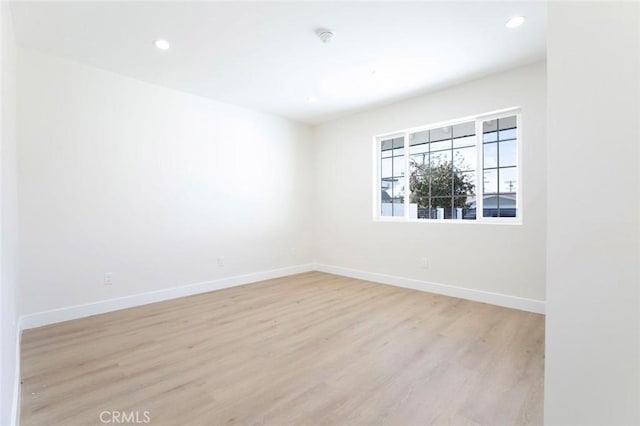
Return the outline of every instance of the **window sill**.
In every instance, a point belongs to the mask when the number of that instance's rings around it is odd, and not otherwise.
[[[434,219],[415,219],[387,217],[376,217],[372,220],[375,222],[402,223],[424,223],[447,224],[460,224],[491,225],[506,225],[510,226],[517,225],[522,225],[523,223],[521,218],[515,218],[511,220],[499,219],[488,219],[488,218],[472,220],[468,220]]]

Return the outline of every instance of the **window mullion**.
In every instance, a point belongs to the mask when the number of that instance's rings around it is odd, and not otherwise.
[[[404,211],[404,218],[409,220],[410,188],[409,161],[410,148],[409,145],[409,133],[404,133],[404,145],[405,161],[404,184]]]
[[[475,122],[476,126],[477,166],[476,179],[476,220],[481,220],[484,218],[483,213],[484,187],[484,165],[483,158],[484,148],[482,134],[482,120],[476,118]]]

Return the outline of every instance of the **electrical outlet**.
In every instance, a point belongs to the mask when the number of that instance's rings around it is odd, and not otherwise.
[[[104,273],[104,285],[112,285],[113,283],[113,273],[107,272],[108,273]]]
[[[218,267],[224,267],[225,262],[225,258],[223,257],[218,257],[217,259],[217,263]]]
[[[423,257],[421,260],[421,268],[424,269],[428,269],[428,265],[429,265],[427,257]]]

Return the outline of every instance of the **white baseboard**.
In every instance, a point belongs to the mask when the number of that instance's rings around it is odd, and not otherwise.
[[[313,264],[306,264],[224,278],[215,280],[139,294],[112,299],[86,304],[57,309],[23,316],[21,320],[21,330],[33,328],[66,321],[114,311],[178,298],[248,284],[270,279],[301,273],[313,271]]]
[[[313,269],[318,271],[364,280],[406,288],[470,300],[534,313],[545,314],[545,301],[531,299],[455,286],[424,281],[420,280],[369,272],[347,268],[315,263]]]
[[[20,412],[21,390],[21,337],[22,335],[21,320],[19,318],[16,326],[15,347],[15,371],[13,395],[11,408],[10,423],[11,426],[18,426],[20,423]]]
[[[128,296],[32,314],[21,317],[19,324],[19,333],[23,330],[80,318],[177,298],[228,288],[310,271],[314,270],[375,282],[455,297],[536,313],[545,313],[545,302],[538,300],[430,282],[382,274],[323,264],[305,264],[300,265],[230,277],[178,287]]]

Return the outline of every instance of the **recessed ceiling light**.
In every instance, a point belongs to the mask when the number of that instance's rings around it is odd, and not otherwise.
[[[515,16],[508,19],[505,25],[508,28],[514,28],[518,27],[524,23],[525,19],[523,16]]]
[[[307,97],[307,102],[312,103],[313,103],[317,102],[317,98],[314,96],[311,96]]]
[[[170,45],[168,41],[161,39],[157,39],[159,40],[155,40],[154,43],[155,47],[161,50],[168,50],[170,47]]]

